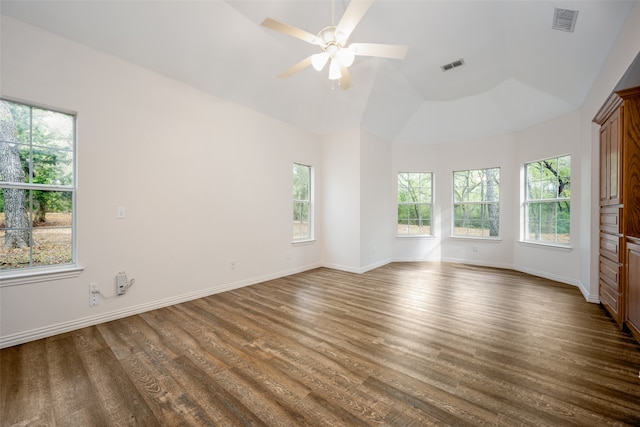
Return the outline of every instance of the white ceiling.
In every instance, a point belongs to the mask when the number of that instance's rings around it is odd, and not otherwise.
[[[513,132],[579,108],[585,98],[634,1],[599,0],[581,1],[532,1],[378,0],[373,4],[351,36],[350,41],[409,45],[408,56],[403,60],[358,57],[351,69],[353,87],[344,91],[310,67],[285,80],[275,76],[320,48],[260,26],[266,16],[314,33],[331,24],[331,0],[96,1],[23,1],[1,0],[1,13],[108,53],[313,132],[323,134],[360,127],[393,142],[439,143]],[[551,29],[555,6],[580,11],[574,33]],[[439,66],[463,58],[466,65],[444,73]],[[336,20],[341,16],[349,1],[335,0]]]

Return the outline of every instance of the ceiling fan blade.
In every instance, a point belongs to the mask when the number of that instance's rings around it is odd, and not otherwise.
[[[285,71],[278,75],[278,77],[283,79],[289,77],[294,74],[311,65],[312,63],[312,56],[309,56]]]
[[[302,40],[315,45],[321,45],[322,41],[315,35],[308,32],[292,26],[272,19],[267,17],[264,21],[260,24],[265,27],[279,32]]]
[[[349,89],[351,86],[351,77],[347,67],[341,64],[340,63],[341,78],[340,76],[339,83],[340,87],[344,90]]]
[[[355,28],[372,4],[374,0],[351,0],[340,21],[336,27],[336,37],[343,43],[345,43]]]
[[[348,48],[353,48],[355,55],[362,56],[370,56],[397,59],[404,59],[407,53],[409,47],[405,45],[375,44],[376,43],[352,43]]]

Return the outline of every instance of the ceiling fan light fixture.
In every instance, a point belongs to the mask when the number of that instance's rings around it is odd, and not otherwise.
[[[329,56],[326,52],[322,52],[322,53],[315,54],[311,56],[311,62],[313,67],[316,71],[320,71],[323,69],[327,62],[329,58]]]
[[[339,80],[342,76],[342,74],[340,68],[340,63],[338,59],[336,58],[332,58],[330,63],[329,72],[329,77],[328,75],[329,80]]]
[[[337,52],[337,56],[343,66],[348,67],[350,67],[354,62],[355,58],[355,54],[354,50],[350,47],[348,48],[342,48]]]

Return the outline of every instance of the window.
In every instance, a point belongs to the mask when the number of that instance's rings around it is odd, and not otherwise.
[[[432,219],[432,173],[418,173],[400,172],[397,177],[398,183],[398,193],[397,197],[398,201],[397,231],[398,235],[432,235],[431,225]]]
[[[307,240],[312,238],[311,215],[311,166],[294,163],[293,166],[293,240]]]
[[[70,264],[75,264],[74,231],[75,173],[75,116],[68,114],[0,99],[0,271],[12,271]]]
[[[459,171],[453,173],[454,228],[453,236],[476,237],[499,237],[499,181],[500,169],[496,168]]]
[[[570,245],[570,179],[571,167],[570,156],[562,156],[525,164],[524,241],[564,245]]]

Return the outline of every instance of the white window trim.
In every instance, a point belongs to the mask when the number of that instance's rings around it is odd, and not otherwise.
[[[570,244],[566,244],[549,242],[545,242],[528,240],[521,239],[517,242],[523,245],[527,245],[547,247],[565,251],[572,251],[574,247]]]
[[[502,201],[500,189],[500,180],[498,183],[498,201],[479,201],[455,202],[455,173],[460,172],[480,170],[491,169],[497,169],[501,173],[501,166],[494,166],[494,167],[470,169],[459,170],[452,173],[452,183],[451,194],[453,202],[452,201],[451,226],[450,237],[456,239],[502,241],[502,220]],[[477,236],[461,235],[455,234],[455,205],[474,204],[491,204],[493,203],[497,203],[499,208],[499,229],[498,236]]]
[[[313,213],[314,205],[313,201],[314,193],[313,189],[314,185],[314,172],[315,170],[313,166],[307,164],[293,161],[293,163],[299,165],[304,166],[309,168],[309,179],[308,200],[291,199],[293,203],[300,202],[308,204],[308,225],[309,235],[298,239],[292,238],[292,245],[311,243],[315,242],[315,236],[314,217]]]
[[[83,272],[84,267],[77,265],[66,265],[57,267],[53,266],[33,268],[28,270],[14,271],[0,274],[0,288],[21,285],[65,279],[69,279],[77,277]]]
[[[301,246],[314,244],[316,241],[316,239],[312,238],[309,238],[305,239],[295,240],[291,242],[292,246]]]
[[[433,222],[434,198],[434,172],[402,172],[398,171],[395,176],[396,180],[396,206],[395,221],[396,225],[395,229],[396,237],[401,239],[406,238],[435,238],[436,236],[434,232]],[[397,191],[398,185],[398,175],[403,173],[410,173],[427,174],[431,175],[431,198],[430,202],[397,202],[398,195]],[[401,234],[397,232],[398,222],[397,207],[401,205],[430,205],[430,212],[429,225],[430,233],[412,234]]]
[[[529,240],[525,238],[526,234],[527,220],[528,205],[532,203],[554,203],[568,201],[571,205],[571,197],[567,198],[555,198],[551,199],[527,200],[527,165],[534,163],[552,159],[558,159],[562,157],[572,157],[570,153],[560,154],[560,155],[533,160],[522,164],[521,173],[521,186],[523,192],[521,197],[522,205],[522,209],[520,237],[518,243],[525,245],[553,248],[562,250],[571,251],[573,248],[572,243],[566,244],[555,242]],[[573,241],[570,231],[569,236],[571,242]],[[572,224],[570,215],[570,225]],[[571,172],[573,176],[573,168]]]
[[[77,277],[84,269],[77,261],[78,257],[77,248],[78,244],[77,225],[77,201],[78,179],[77,144],[77,130],[78,116],[77,112],[73,111],[3,96],[0,99],[10,102],[20,104],[34,108],[52,111],[73,116],[74,120],[73,127],[73,187],[55,186],[44,186],[40,184],[32,184],[26,183],[19,185],[4,182],[3,187],[16,187],[39,190],[44,187],[57,191],[71,191],[72,203],[72,262],[67,264],[40,266],[20,269],[0,270],[0,287],[20,285]]]

